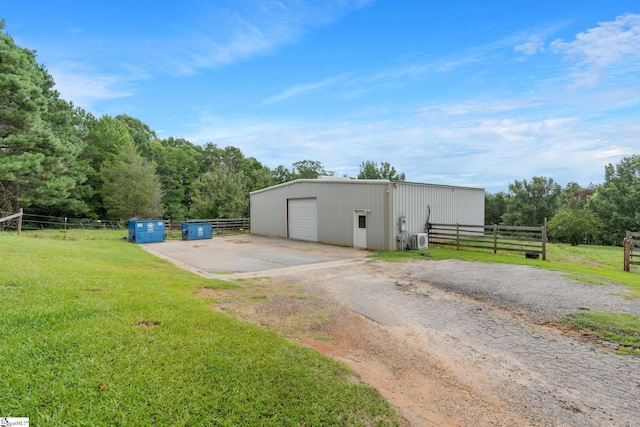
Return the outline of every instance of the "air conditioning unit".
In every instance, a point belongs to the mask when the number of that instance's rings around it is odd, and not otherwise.
[[[416,250],[419,249],[427,249],[428,247],[429,238],[428,237],[428,233],[417,233],[411,236],[411,245],[412,249]]]

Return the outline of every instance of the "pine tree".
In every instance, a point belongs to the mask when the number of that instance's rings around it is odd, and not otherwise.
[[[78,118],[71,105],[60,99],[58,92],[53,90],[54,82],[43,66],[37,64],[34,52],[17,46],[9,35],[0,31],[0,189],[3,193],[0,198],[7,201],[10,210],[17,211],[22,207],[63,204],[68,200],[76,186],[84,181],[85,177],[77,167],[77,159],[83,143],[75,134],[74,123]],[[0,30],[4,30],[4,21],[0,21]]]
[[[129,141],[121,149],[113,159],[105,163],[102,168],[102,176],[103,180],[102,195],[104,206],[109,219],[122,220],[134,217],[143,218],[161,218],[164,212],[161,203],[162,192],[160,182],[156,172],[155,164],[146,160],[137,152],[133,142]]]

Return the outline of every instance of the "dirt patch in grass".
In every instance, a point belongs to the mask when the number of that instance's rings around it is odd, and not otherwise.
[[[140,327],[152,327],[160,325],[161,323],[160,321],[144,320],[143,321],[137,322],[135,325],[135,326]]]

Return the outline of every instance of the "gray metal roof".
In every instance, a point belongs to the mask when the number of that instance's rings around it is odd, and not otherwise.
[[[432,187],[455,188],[478,190],[484,191],[484,188],[447,185],[441,184],[435,184],[412,182],[399,182],[382,179],[355,179],[340,177],[322,176],[317,179],[298,179],[251,192],[250,194],[256,194],[258,193],[301,183],[335,184],[358,184],[381,185],[392,183],[400,185],[415,185]]]

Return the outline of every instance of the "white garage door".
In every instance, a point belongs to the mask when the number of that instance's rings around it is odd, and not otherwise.
[[[294,239],[318,242],[317,225],[317,199],[312,199],[292,199],[288,200],[288,226],[289,238]]]

